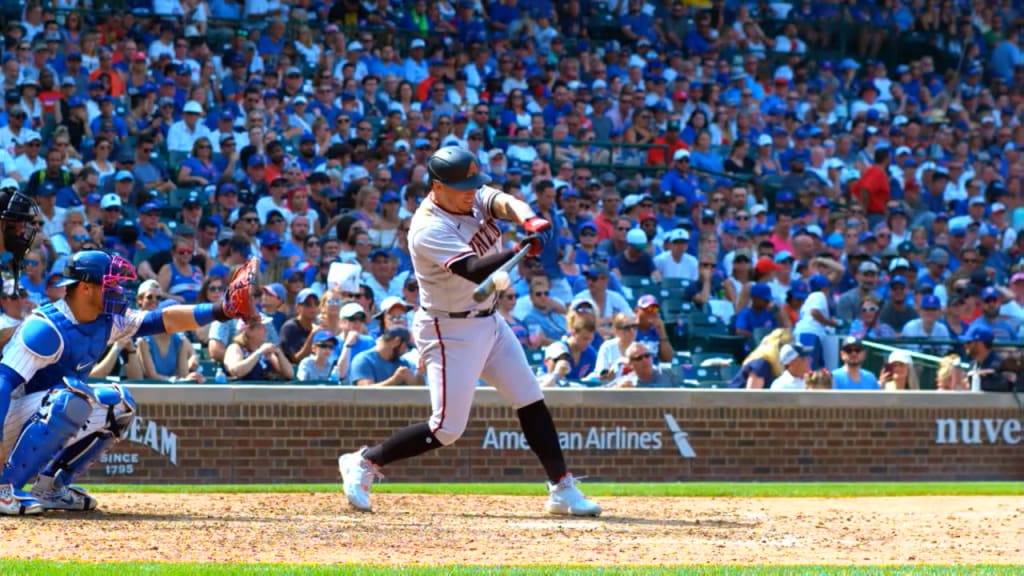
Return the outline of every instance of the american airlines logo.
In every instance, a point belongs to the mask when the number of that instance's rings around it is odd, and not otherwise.
[[[559,433],[560,445],[563,451],[584,450],[609,451],[660,451],[664,445],[664,431],[634,430],[624,426],[594,426],[582,431],[564,431]],[[518,430],[499,430],[492,426],[486,429],[481,447],[485,449],[498,450],[530,450],[529,445],[523,433]],[[681,429],[675,418],[669,413],[664,413],[664,420],[672,437],[672,441],[681,457],[689,459],[696,458],[696,453],[689,442],[687,433]]]

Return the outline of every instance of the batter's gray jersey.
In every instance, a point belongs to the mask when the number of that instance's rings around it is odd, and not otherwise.
[[[490,202],[502,191],[486,186],[477,189],[471,214],[461,215],[448,212],[428,198],[424,200],[412,218],[408,237],[414,272],[419,284],[421,307],[429,310],[449,312],[461,312],[478,309],[487,310],[494,306],[494,296],[481,303],[475,302],[472,297],[476,284],[451,272],[451,264],[472,255],[479,257],[500,251],[502,234],[490,211]]]

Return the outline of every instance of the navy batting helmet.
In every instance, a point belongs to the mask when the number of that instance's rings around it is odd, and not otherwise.
[[[459,190],[474,190],[490,182],[491,178],[482,172],[474,154],[463,148],[456,146],[446,146],[436,151],[428,161],[428,172],[432,179]]]

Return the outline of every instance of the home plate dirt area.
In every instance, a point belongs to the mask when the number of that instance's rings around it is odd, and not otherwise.
[[[341,494],[97,494],[101,509],[88,513],[51,513],[39,518],[0,517],[0,558],[94,561],[275,563],[348,563],[401,565],[590,565],[594,566],[702,564],[937,564],[1020,563],[1024,558],[1024,501],[1018,497],[781,498],[599,498],[605,513],[598,519],[554,517],[542,513],[543,497],[517,497],[374,494],[374,513],[358,513],[349,509]]]

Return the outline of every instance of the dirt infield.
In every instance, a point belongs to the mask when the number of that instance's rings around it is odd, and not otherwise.
[[[565,564],[610,565],[843,563],[848,564],[932,563],[942,564],[1019,563],[1024,559],[1024,501],[1011,497],[922,497],[833,499],[601,498],[606,513],[599,519],[554,518],[541,513],[543,498],[375,494],[373,515],[351,512],[340,494],[222,495],[99,494],[101,511],[83,514],[56,513],[40,518],[0,518],[0,558],[103,561],[367,563],[397,565],[477,564],[490,565]]]

